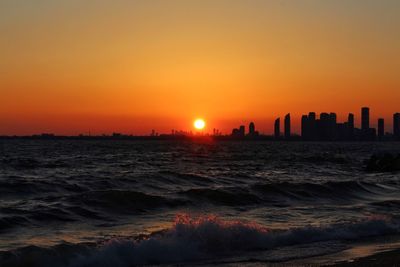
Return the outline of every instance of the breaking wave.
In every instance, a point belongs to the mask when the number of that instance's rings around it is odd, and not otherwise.
[[[18,253],[1,255],[0,262],[7,266],[22,266],[34,257],[36,266],[54,266],[57,261],[57,266],[80,267],[102,266],[125,267],[143,265],[186,263],[215,260],[230,257],[238,253],[245,255],[248,252],[261,251],[281,247],[335,240],[342,241],[357,240],[361,238],[393,234],[398,234],[400,230],[400,224],[388,218],[372,218],[356,223],[336,224],[322,227],[312,226],[282,230],[270,230],[264,226],[254,222],[236,221],[227,221],[212,215],[195,217],[185,214],[178,214],[171,228],[144,237],[120,240],[116,239],[107,242],[97,247],[83,246],[85,245],[58,246],[58,251],[53,248],[47,250],[39,248],[25,248],[25,253]]]

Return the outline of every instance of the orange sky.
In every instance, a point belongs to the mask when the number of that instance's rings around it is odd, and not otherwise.
[[[190,1],[181,0],[105,1],[52,0],[25,1],[5,0],[0,2],[0,91],[1,95],[0,116],[0,134],[29,134],[45,132],[64,134],[123,132],[129,134],[147,134],[153,129],[159,132],[169,132],[173,129],[192,130],[192,122],[197,117],[204,117],[211,132],[214,127],[226,132],[240,124],[255,121],[260,132],[271,133],[274,118],[292,112],[295,131],[298,127],[301,113],[329,111],[337,111],[339,120],[343,120],[349,112],[356,113],[358,123],[360,106],[370,106],[373,126],[378,116],[386,118],[389,129],[392,113],[400,111],[400,7],[400,1],[311,1],[214,0]]]

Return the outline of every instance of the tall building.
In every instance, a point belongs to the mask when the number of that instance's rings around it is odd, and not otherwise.
[[[393,116],[393,133],[394,137],[398,140],[400,140],[400,113],[395,113]]]
[[[243,125],[239,127],[239,135],[243,137],[244,135],[245,137],[245,125],[244,127]]]
[[[308,119],[308,128],[307,133],[309,137],[310,140],[316,140],[318,135],[317,129],[316,114],[315,112],[309,112]]]
[[[348,115],[348,127],[352,129],[354,129],[354,114],[350,113]]]
[[[329,140],[330,136],[330,131],[331,119],[329,114],[324,112],[320,114],[319,133],[320,140],[327,141],[325,140]]]
[[[255,125],[252,121],[249,125],[249,135],[254,135],[255,133]]]
[[[284,128],[285,135],[285,139],[290,139],[291,135],[291,124],[290,113],[288,113],[285,117],[284,121],[284,125],[285,129]]]
[[[309,119],[307,115],[303,115],[301,119],[301,132],[302,140],[310,140],[310,136],[309,131],[310,130]]]
[[[363,107],[361,111],[362,115],[362,119],[361,117],[362,123],[362,128],[361,126],[362,131],[366,132],[369,131],[370,126],[369,125],[369,121],[370,111],[368,107]]]
[[[336,124],[337,122],[337,117],[336,113],[331,112],[330,115],[330,119],[332,124]]]
[[[378,139],[381,140],[383,139],[384,135],[384,120],[383,118],[379,118],[378,121]]]
[[[280,118],[278,118],[275,120],[274,127],[274,133],[275,139],[279,139],[280,137]]]
[[[348,138],[349,140],[353,140],[354,138],[354,114],[350,113],[349,112],[348,119],[348,125],[347,123],[348,131]]]
[[[330,116],[329,123],[329,140],[336,140],[337,138],[337,117],[336,113],[330,113],[329,118]]]

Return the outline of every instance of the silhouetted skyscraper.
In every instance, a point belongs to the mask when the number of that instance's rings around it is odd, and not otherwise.
[[[361,112],[362,114],[362,125],[361,129],[365,132],[369,131],[370,126],[369,125],[369,121],[370,111],[368,107],[363,107]]]
[[[354,129],[354,114],[350,113],[348,115],[348,127]]]
[[[245,126],[241,125],[243,126],[240,126],[239,131],[239,135],[241,136],[245,136]]]
[[[320,114],[319,132],[319,136],[321,140],[325,140],[323,141],[329,140],[330,134],[330,129],[331,119],[329,114],[324,112]]]
[[[243,126],[241,126],[238,128],[234,128],[232,131],[232,136],[236,137],[240,137],[241,138],[245,136],[245,126],[241,125]]]
[[[307,115],[303,115],[301,119],[301,135],[303,140],[310,140],[310,136],[309,131],[310,130],[309,123],[309,119]]]
[[[384,120],[383,118],[379,118],[378,121],[378,139],[381,140],[383,139],[384,135]]]
[[[374,128],[370,128],[370,111],[368,107],[363,107],[362,110],[362,117],[361,121],[362,123],[361,136],[361,140],[368,141],[372,141],[376,139],[376,129]]]
[[[254,135],[255,133],[255,125],[252,121],[249,125],[249,135]]]
[[[285,134],[285,139],[290,139],[291,135],[291,124],[290,113],[288,113],[285,117],[284,122],[285,130],[284,128]]]
[[[348,119],[348,125],[347,123],[348,129],[348,138],[351,140],[355,139],[354,138],[354,114],[350,113],[349,112]]]
[[[275,120],[274,127],[274,135],[276,139],[279,139],[280,137],[280,118],[278,118]]]
[[[315,112],[309,112],[308,119],[308,128],[307,133],[308,135],[310,140],[316,140],[318,135],[317,131],[316,114]]]
[[[331,112],[330,115],[330,119],[333,124],[336,124],[337,122],[337,117],[336,113]]]
[[[400,140],[400,113],[395,113],[393,116],[393,134],[397,140]]]
[[[308,116],[310,120],[316,120],[316,113],[314,112],[309,112],[309,115]]]
[[[332,140],[336,140],[337,138],[337,117],[336,113],[330,113],[329,126],[329,139]]]
[[[354,115],[353,113],[349,113],[348,116],[348,125],[349,129],[354,130],[355,125],[354,124],[355,118],[354,120]]]

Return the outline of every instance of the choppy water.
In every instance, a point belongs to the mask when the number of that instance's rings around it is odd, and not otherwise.
[[[372,238],[398,236],[400,232],[400,173],[369,173],[365,171],[365,160],[374,153],[386,151],[400,152],[400,143],[320,143],[220,142],[200,143],[192,142],[92,140],[1,140],[0,145],[0,252],[0,266],[131,266],[141,264],[244,262],[249,261],[273,262],[331,253],[345,249],[352,243]]]

